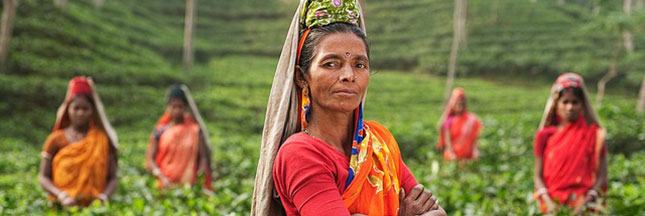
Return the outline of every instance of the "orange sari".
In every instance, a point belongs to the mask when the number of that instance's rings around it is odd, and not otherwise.
[[[106,185],[108,165],[109,142],[107,134],[95,126],[92,125],[87,133],[86,137],[76,143],[72,143],[63,148],[54,156],[52,164],[52,178],[54,185],[67,193],[72,197],[75,197],[79,205],[84,206],[88,205],[102,193]]]
[[[448,132],[450,136],[450,142],[456,157],[456,159],[475,159],[474,150],[477,148],[476,145],[479,133],[482,129],[482,125],[477,116],[467,111],[464,105],[464,111],[459,115],[454,115],[454,108],[456,101],[464,98],[465,94],[464,90],[460,88],[455,88],[453,92],[447,108],[440,122],[439,139],[438,148],[444,148],[446,140],[445,133]],[[444,160],[450,160],[450,152],[446,147],[444,150]]]
[[[398,175],[400,171],[399,163],[401,156],[396,141],[385,127],[375,122],[366,121],[364,129],[365,138],[358,146],[357,160],[350,160],[350,167],[354,168],[355,175],[353,179],[341,196],[350,213],[360,213],[370,215],[398,215],[400,186]]]
[[[94,84],[90,77],[76,77],[69,81],[68,90],[64,102],[59,108],[52,135],[59,132],[70,125],[67,109],[73,98],[80,94],[88,95],[94,105],[96,113],[95,118],[90,120],[89,124],[89,128],[86,135],[82,140],[64,145],[56,152],[51,152],[47,149],[52,149],[50,145],[57,145],[49,140],[46,142],[43,153],[47,155],[53,155],[52,164],[52,180],[54,185],[76,199],[77,203],[81,206],[87,206],[102,193],[106,186],[109,169],[109,160],[110,154],[116,154],[116,150],[118,145],[118,140],[114,130],[107,120],[101,101],[97,93],[94,89]],[[56,200],[56,196],[50,195],[50,199]]]
[[[151,149],[151,145],[157,142],[158,146],[158,150],[154,160],[164,176],[168,178],[172,184],[195,184],[200,166],[199,147],[201,137],[200,136],[201,130],[199,124],[194,121],[190,116],[186,115],[183,123],[170,126],[170,117],[166,112],[158,122],[155,130],[158,135],[152,137],[150,141],[150,145],[148,149],[148,154],[152,154]],[[204,184],[204,188],[211,189],[211,176],[210,172],[206,172],[206,178]],[[162,188],[166,186],[160,181],[158,181],[158,188]]]

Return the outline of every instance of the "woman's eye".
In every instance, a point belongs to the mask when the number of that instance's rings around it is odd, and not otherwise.
[[[324,64],[324,66],[329,67],[336,67],[338,64],[335,62],[328,62]]]
[[[366,68],[367,66],[366,65],[362,63],[358,63],[357,65],[356,63],[356,67],[362,69]]]

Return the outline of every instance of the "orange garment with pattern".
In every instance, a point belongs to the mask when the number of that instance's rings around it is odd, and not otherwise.
[[[109,155],[111,150],[107,134],[102,130],[91,124],[90,128],[87,133],[86,137],[79,141],[72,143],[66,138],[64,130],[57,130],[51,133],[43,146],[43,151],[53,156],[52,165],[52,180],[54,185],[76,199],[77,203],[82,206],[87,206],[102,193],[106,185],[109,167],[108,162]],[[57,200],[54,196],[50,195],[51,200]]]
[[[343,201],[348,208],[349,212],[360,213],[370,215],[398,215],[400,186],[399,177],[400,165],[401,157],[397,142],[386,128],[382,125],[376,122],[370,121],[365,121],[368,131],[366,135],[367,142],[366,145],[359,145],[358,166],[354,179],[341,195]]]

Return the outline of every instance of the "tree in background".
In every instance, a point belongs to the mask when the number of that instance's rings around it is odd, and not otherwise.
[[[104,4],[105,0],[93,0],[94,7],[97,8],[101,8]]]
[[[455,5],[453,17],[453,24],[454,28],[452,45],[449,58],[449,62],[447,76],[447,80],[444,92],[444,105],[446,105],[451,93],[453,86],[455,77],[457,60],[458,56],[458,51],[461,44],[465,45],[466,41],[466,30],[467,8],[467,0],[455,0]]]
[[[601,106],[605,91],[606,84],[615,77],[618,75],[618,62],[624,47],[627,53],[633,51],[633,42],[626,42],[625,32],[630,32],[631,27],[633,29],[631,13],[632,0],[624,0],[623,5],[623,12],[610,12],[598,15],[590,24],[586,26],[588,32],[595,32],[599,31],[607,34],[615,40],[608,71],[597,83],[596,107],[600,108]],[[609,7],[608,4],[612,1],[599,0],[595,2],[597,8]],[[628,37],[631,41],[631,36]]]
[[[14,20],[16,9],[17,0],[3,0],[3,11],[0,26],[0,70],[4,70],[6,59],[7,61],[8,50],[10,46],[10,42],[12,34]]]
[[[636,107],[637,112],[642,114],[645,110],[645,71],[644,73],[643,80],[642,80]],[[639,12],[643,13],[644,5],[645,7],[645,0],[638,0],[636,3],[635,7]],[[643,22],[637,21],[635,22],[639,23]]]
[[[189,72],[192,67],[193,62],[192,39],[193,32],[194,12],[195,0],[186,0],[185,20],[184,31],[183,54],[183,64],[184,72]]]
[[[68,0],[53,0],[54,5],[58,7],[64,7],[67,1]]]

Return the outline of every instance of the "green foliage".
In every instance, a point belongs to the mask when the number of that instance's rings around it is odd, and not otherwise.
[[[67,214],[90,215],[213,215],[248,214],[266,106],[275,67],[285,33],[296,6],[294,1],[219,0],[198,2],[194,47],[197,64],[190,74],[179,72],[182,45],[184,1],[137,0],[110,0],[100,9],[93,9],[90,1],[69,1],[65,8],[55,8],[50,1],[21,0],[18,9],[7,69],[0,77],[0,215],[54,215]],[[442,161],[441,153],[436,150],[437,137],[435,125],[441,111],[443,78],[433,76],[444,72],[452,35],[452,2],[435,0],[405,1],[374,0],[368,3],[367,20],[372,52],[373,72],[366,105],[366,119],[380,122],[389,128],[399,143],[404,158],[419,181],[434,191],[450,215],[535,215],[538,209],[531,197],[533,170],[532,141],[554,74],[569,69],[594,79],[606,71],[612,43],[606,34],[579,35],[580,24],[595,19],[585,4],[556,5],[551,1],[540,1],[536,4],[511,0],[469,0],[468,46],[460,50],[459,75],[495,75],[493,80],[457,78],[456,84],[468,91],[469,108],[483,120],[485,127],[480,136],[481,160],[463,167]],[[119,186],[109,205],[67,209],[52,205],[38,184],[39,151],[53,124],[56,110],[63,98],[68,79],[77,75],[91,75],[95,80],[109,116],[119,135]],[[164,111],[164,94],[169,83],[188,83],[207,123],[213,145],[215,171],[214,194],[203,194],[198,186],[158,191],[153,178],[144,169],[143,164],[147,141],[155,121]],[[607,201],[609,214],[632,215],[644,212],[645,174],[640,166],[645,160],[645,118],[634,113],[634,99],[609,91],[604,107],[598,112],[608,132],[610,187]],[[643,51],[639,48],[636,53],[626,54],[619,67],[621,71],[643,71]],[[633,27],[635,44],[643,44],[643,13],[635,12],[628,26]],[[601,14],[621,9],[613,1],[600,0],[609,6]],[[618,78],[640,81],[642,74],[627,73]],[[529,77],[528,81],[508,78],[510,73],[514,77]],[[402,73],[398,69],[418,71],[425,73]]]
[[[203,194],[199,186],[158,191],[152,176],[145,171],[143,164],[147,140],[155,121],[163,111],[165,86],[107,86],[97,83],[109,116],[117,130],[121,144],[119,151],[119,186],[109,205],[68,209],[52,206],[37,182],[40,146],[50,130],[58,100],[38,105],[40,118],[24,119],[25,111],[14,111],[21,121],[35,121],[30,124],[21,124],[13,120],[0,122],[3,133],[8,129],[9,138],[0,140],[0,214],[12,215],[35,214],[74,214],[85,215],[108,214],[128,215],[205,214],[212,215],[249,214],[264,115],[276,59],[244,56],[234,56],[213,60],[207,65],[197,67],[186,79],[207,122],[213,144],[213,160],[215,167],[214,194]],[[436,150],[437,135],[435,125],[441,111],[442,82],[437,77],[388,71],[381,71],[372,75],[366,106],[366,119],[380,121],[389,128],[399,143],[405,160],[418,180],[436,194],[445,209],[452,215],[537,214],[537,207],[531,197],[533,172],[532,142],[548,93],[548,84],[540,83],[523,84],[505,80],[458,79],[456,84],[467,89],[470,110],[479,115],[485,126],[480,136],[481,160],[463,167],[443,161],[441,153]],[[604,126],[608,129],[610,184],[607,209],[613,214],[633,214],[643,211],[643,172],[639,167],[645,158],[643,150],[643,117],[633,114],[633,100],[612,94],[607,100],[607,106],[600,111]],[[49,82],[34,78],[13,85],[11,77],[5,77],[7,84],[3,92],[18,88],[25,91],[22,96],[27,98],[36,96],[40,90],[27,87],[44,85],[51,96],[61,99],[67,83],[63,81]],[[629,157],[622,156],[622,149],[626,142],[635,147]],[[18,100],[19,104],[33,100]],[[35,128],[29,125],[44,125]]]

